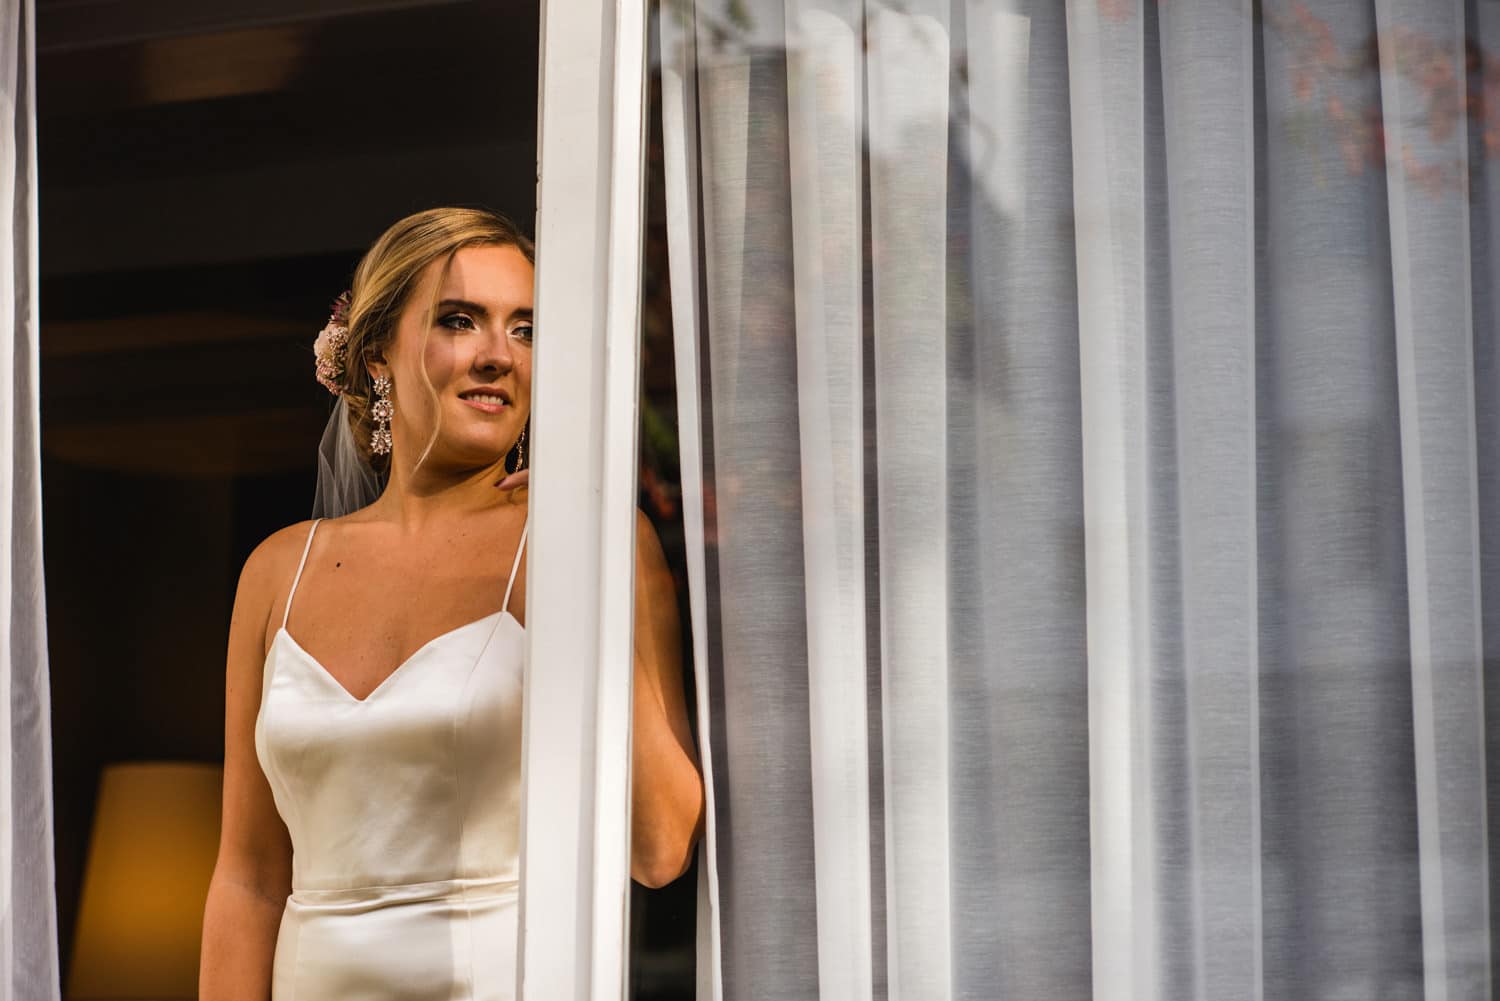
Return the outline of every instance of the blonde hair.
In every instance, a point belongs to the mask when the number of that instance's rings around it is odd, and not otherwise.
[[[356,267],[351,288],[352,298],[348,313],[344,391],[353,438],[362,455],[378,472],[388,472],[390,456],[371,453],[373,385],[365,362],[385,355],[394,342],[400,318],[423,271],[436,260],[444,261],[423,323],[424,341],[430,332],[438,292],[456,251],[471,246],[514,246],[534,265],[534,245],[512,221],[497,213],[482,209],[442,207],[411,214],[389,227],[366,252]],[[423,366],[418,366],[435,412],[440,414],[437,392]],[[440,427],[435,423],[432,435],[418,459],[418,466],[438,439]]]

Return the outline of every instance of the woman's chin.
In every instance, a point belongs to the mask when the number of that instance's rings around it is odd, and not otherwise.
[[[493,442],[479,442],[471,441],[453,441],[435,446],[432,459],[436,459],[440,448],[444,458],[443,465],[456,470],[468,470],[473,471],[503,468],[507,453],[501,446]]]

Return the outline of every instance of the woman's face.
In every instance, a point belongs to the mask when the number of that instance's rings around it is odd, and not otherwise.
[[[426,311],[443,266],[440,259],[427,267],[403,310],[389,362],[395,408],[391,429],[398,444],[414,462],[429,441],[437,417],[417,367],[424,366],[436,394],[442,429],[423,465],[463,468],[491,466],[505,459],[529,417],[532,347],[533,267],[515,246],[478,246],[462,248],[454,255],[436,299],[432,330],[424,331]]]

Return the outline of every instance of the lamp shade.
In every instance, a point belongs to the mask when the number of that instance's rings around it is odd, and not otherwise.
[[[107,766],[101,777],[66,995],[70,1001],[102,1001],[106,999],[196,999],[202,915],[218,848],[223,772],[219,765],[169,762],[138,762]]]

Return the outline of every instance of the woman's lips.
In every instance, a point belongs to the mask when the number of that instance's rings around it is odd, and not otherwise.
[[[506,405],[502,403],[495,403],[483,401],[465,397],[460,398],[466,404],[477,410],[491,414],[499,414],[505,409]]]

